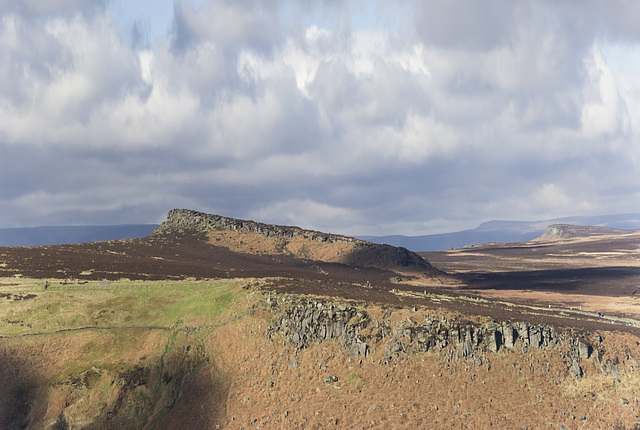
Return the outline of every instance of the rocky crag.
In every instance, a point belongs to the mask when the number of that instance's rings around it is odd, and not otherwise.
[[[186,209],[174,209],[168,212],[167,219],[152,234],[157,235],[168,234],[176,232],[194,232],[205,233],[215,231],[225,231],[247,233],[263,236],[269,239],[276,239],[280,241],[282,250],[286,248],[286,244],[295,240],[300,240],[319,245],[344,244],[348,245],[348,249],[344,254],[342,249],[335,254],[341,254],[335,261],[357,266],[384,268],[398,268],[408,270],[441,273],[430,265],[427,260],[405,248],[386,245],[375,244],[346,236],[307,230],[297,227],[266,224],[249,220],[243,220],[212,214],[208,214]]]
[[[614,235],[618,235],[631,233],[638,230],[626,230],[595,226],[585,226],[565,224],[553,224],[548,226],[545,232],[538,238],[535,240],[543,241],[562,240],[597,236]]]
[[[348,351],[351,357],[367,358],[376,348],[384,348],[383,358],[378,363],[385,366],[401,355],[432,351],[449,361],[460,361],[490,368],[491,353],[517,351],[526,352],[530,349],[554,349],[560,353],[568,371],[574,378],[581,379],[585,373],[583,363],[590,358],[600,372],[617,377],[624,369],[618,357],[604,357],[605,348],[597,334],[595,344],[587,339],[593,337],[591,333],[577,333],[571,330],[560,331],[550,325],[521,322],[493,322],[481,324],[432,314],[420,313],[415,307],[412,316],[400,321],[393,321],[389,318],[393,311],[389,308],[382,318],[372,318],[365,309],[345,303],[290,296],[275,296],[267,299],[267,306],[278,315],[267,329],[266,335],[272,339],[277,335],[281,335],[286,343],[293,344],[298,351],[314,344],[332,340],[340,342]],[[636,358],[629,356],[623,359],[636,365]]]
[[[341,242],[361,244],[366,242],[349,237],[302,229],[298,227],[266,224],[249,220],[235,219],[213,214],[209,214],[187,209],[173,209],[167,213],[167,219],[152,234],[159,234],[177,231],[192,231],[205,232],[213,230],[225,230],[240,231],[262,235],[266,237],[286,238],[292,238],[296,236],[305,236],[317,242],[330,243]]]

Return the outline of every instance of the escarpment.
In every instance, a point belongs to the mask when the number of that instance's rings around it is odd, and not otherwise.
[[[610,236],[621,235],[631,233],[638,230],[627,230],[595,226],[588,226],[565,224],[550,224],[547,228],[545,232],[535,240],[542,241],[551,241],[584,238],[598,236]]]
[[[235,252],[265,255],[288,255],[298,258],[363,267],[369,267],[404,272],[419,272],[443,275],[440,271],[432,267],[428,261],[419,255],[404,248],[371,243],[351,237],[308,230],[293,226],[282,226],[232,218],[185,209],[173,209],[168,213],[167,218],[152,234],[156,235],[169,234],[179,232],[195,232],[205,234],[211,244],[225,247]]]
[[[213,230],[221,230],[240,231],[258,234],[266,237],[285,238],[292,238],[299,235],[303,235],[317,242],[326,243],[344,242],[351,243],[366,243],[354,238],[339,235],[329,234],[309,230],[305,230],[297,227],[266,224],[249,220],[243,220],[221,216],[214,214],[207,214],[193,210],[185,209],[173,209],[167,213],[167,220],[162,223],[153,233],[158,234],[176,231],[190,231],[207,232]]]
[[[496,321],[481,323],[439,315],[430,311],[413,309],[411,316],[399,320],[391,318],[394,310],[389,309],[380,317],[371,317],[366,308],[341,302],[298,297],[276,295],[267,299],[267,306],[278,315],[267,328],[266,335],[272,339],[279,337],[299,350],[327,341],[336,341],[346,348],[350,357],[363,359],[375,355],[375,364],[386,365],[402,356],[428,352],[433,352],[447,361],[463,362],[491,368],[491,354],[518,352],[523,354],[530,350],[543,350],[556,351],[562,357],[566,372],[577,379],[583,378],[588,367],[592,371],[617,377],[625,367],[622,362],[636,363],[636,357],[605,356],[606,347],[601,335],[564,329],[560,331],[551,325],[512,321]],[[542,372],[546,374],[548,370],[542,366]]]

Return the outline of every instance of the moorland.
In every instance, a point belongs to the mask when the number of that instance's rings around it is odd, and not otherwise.
[[[491,244],[424,254],[338,235],[209,215],[187,210],[174,210],[154,233],[142,239],[37,247],[0,247],[0,377],[0,427],[37,429],[168,428],[455,428],[637,428],[640,420],[638,302],[640,233],[559,226],[540,239],[525,243]]]

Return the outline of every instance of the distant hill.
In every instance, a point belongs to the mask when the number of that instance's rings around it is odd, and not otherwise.
[[[629,230],[595,226],[587,226],[564,224],[552,224],[547,229],[537,240],[542,241],[547,241],[589,237],[600,236],[611,236],[627,234],[639,231],[637,230]]]
[[[451,277],[433,267],[421,256],[404,248],[372,243],[345,236],[302,229],[298,227],[273,225],[203,213],[185,209],[174,209],[168,213],[166,220],[151,233],[141,238],[54,245],[45,247],[27,246],[1,249],[0,277],[20,275],[29,278],[115,280],[124,278],[153,280],[166,279],[258,278],[274,277],[292,280],[302,290],[301,284],[330,281],[331,288],[339,289],[352,284],[362,285],[361,296],[368,296],[373,284],[386,293],[401,282],[415,283],[424,286],[443,286],[458,285],[457,278]]]
[[[553,224],[566,224],[590,226],[627,230],[640,229],[640,214],[632,214],[593,216],[578,216],[539,221],[491,221],[483,223],[475,229],[466,230],[450,233],[416,236],[393,235],[389,236],[362,236],[358,238],[372,242],[396,246],[401,246],[415,252],[428,251],[436,251],[487,243],[496,243],[529,241],[538,238],[546,231],[547,227]]]
[[[169,235],[187,231],[194,231],[206,234],[208,242],[216,246],[224,247],[236,253],[259,255],[284,255],[296,258],[361,267],[370,267],[405,272],[439,273],[425,259],[405,248],[373,243],[345,236],[303,229],[298,227],[266,224],[249,220],[243,220],[212,214],[207,214],[187,209],[173,209],[168,213],[167,218],[154,232],[153,236]]]
[[[140,238],[148,236],[159,225],[155,224],[132,224],[130,225],[94,226],[48,226],[28,228],[10,228],[0,229],[0,246],[37,246],[56,245],[102,241]]]

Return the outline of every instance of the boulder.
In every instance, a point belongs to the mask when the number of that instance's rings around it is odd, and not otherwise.
[[[578,354],[580,358],[588,359],[590,357],[591,353],[591,348],[589,344],[582,340],[578,340],[577,348],[578,350]]]
[[[325,376],[324,377],[324,383],[325,385],[329,385],[333,383],[338,381],[338,377],[334,375],[327,375]]]
[[[570,367],[570,373],[577,379],[581,379],[583,372],[577,361],[574,358]]]
[[[505,324],[502,330],[503,332],[504,346],[510,349],[514,347],[514,343],[515,339],[514,334],[514,329],[511,325]]]
[[[496,352],[499,350],[501,342],[501,335],[499,331],[495,330],[491,330],[487,332],[487,348],[492,352]]]

